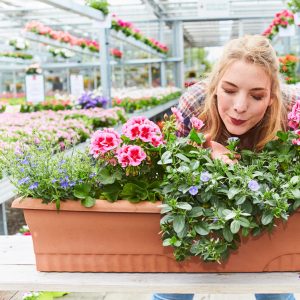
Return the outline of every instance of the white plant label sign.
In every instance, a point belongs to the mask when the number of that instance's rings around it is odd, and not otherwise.
[[[76,97],[80,97],[84,91],[84,85],[83,76],[79,74],[71,74],[70,77],[70,82],[71,94]]]
[[[31,102],[34,104],[45,101],[44,81],[44,76],[42,75],[26,75],[25,79],[26,91],[26,98],[27,102]]]

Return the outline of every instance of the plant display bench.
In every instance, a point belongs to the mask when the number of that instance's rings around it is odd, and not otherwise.
[[[283,293],[287,292],[300,293],[300,280],[297,272],[257,273],[143,273],[78,273],[56,272],[40,272],[36,271],[35,261],[31,236],[0,236],[0,290],[7,291],[19,290],[44,291],[87,292],[137,293],[168,292],[206,294],[232,294],[255,293]]]

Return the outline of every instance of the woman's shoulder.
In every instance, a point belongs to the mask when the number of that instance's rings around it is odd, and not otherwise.
[[[205,99],[206,93],[206,85],[205,81],[200,81],[195,84],[188,88],[188,89],[180,98],[178,107],[184,116],[188,116],[200,114],[199,113],[202,105]]]
[[[288,108],[293,106],[296,102],[296,101],[300,99],[300,86],[294,85],[281,84],[280,88],[281,90],[282,97],[284,102]]]

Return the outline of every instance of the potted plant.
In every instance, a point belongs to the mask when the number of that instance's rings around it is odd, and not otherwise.
[[[240,164],[226,165],[217,160],[211,160],[209,150],[202,147],[205,139],[201,132],[202,122],[196,118],[192,119],[193,128],[187,138],[179,138],[175,136],[177,121],[181,120],[180,113],[173,108],[174,115],[165,119],[163,134],[155,124],[143,117],[133,118],[124,125],[121,135],[111,129],[98,130],[91,139],[90,152],[74,152],[69,156],[57,149],[54,156],[52,148],[42,144],[27,146],[2,153],[3,164],[18,189],[21,196],[30,198],[14,201],[13,207],[23,208],[33,239],[38,271],[135,272],[233,272],[294,271],[300,270],[299,241],[299,213],[291,214],[300,206],[299,115],[300,102],[298,101],[289,115],[289,123],[293,131],[278,134],[278,140],[270,142],[261,154],[243,150]],[[235,152],[238,140],[234,139],[227,144],[231,152]],[[273,234],[267,232],[275,227]]]

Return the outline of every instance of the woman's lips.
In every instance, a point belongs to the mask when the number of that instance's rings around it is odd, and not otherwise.
[[[230,119],[232,123],[232,124],[237,126],[241,125],[247,121],[245,120],[241,120],[233,118],[230,117]]]

